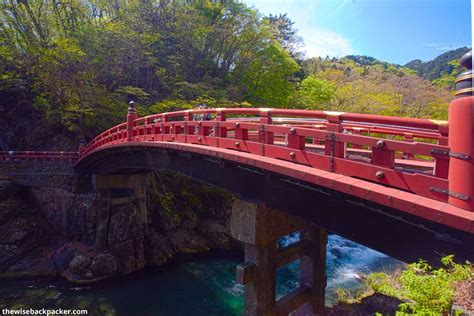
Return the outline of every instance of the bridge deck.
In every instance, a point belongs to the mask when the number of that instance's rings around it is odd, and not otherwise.
[[[344,113],[300,110],[246,108],[242,109],[213,109],[172,112],[137,118],[133,107],[126,121],[102,133],[81,149],[77,164],[81,164],[86,158],[101,150],[118,146],[143,146],[169,148],[208,155],[280,173],[295,179],[334,189],[366,200],[391,207],[428,220],[474,234],[474,213],[448,204],[448,199],[453,197],[448,190],[448,170],[450,159],[447,143],[449,131],[446,122],[429,120]],[[34,155],[24,154],[0,153],[0,160],[17,159],[33,159]],[[76,159],[75,154],[59,155],[50,154],[50,159]],[[464,202],[471,198],[459,194],[454,197]]]
[[[275,172],[304,183],[310,183],[317,186],[339,191],[358,198],[396,209],[421,218],[448,226],[474,235],[474,213],[453,206],[445,202],[438,201],[390,187],[360,179],[330,172],[278,159],[265,157],[223,148],[218,148],[199,145],[168,142],[154,142],[141,141],[135,142],[106,145],[100,149],[104,151],[116,148],[138,147],[159,148],[171,149],[183,152],[194,153],[241,164],[253,168]]]

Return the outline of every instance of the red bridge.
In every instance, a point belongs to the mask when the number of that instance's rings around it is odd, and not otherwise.
[[[457,96],[450,105],[449,122],[432,120],[320,111],[259,108],[226,108],[180,111],[137,117],[135,106],[131,101],[126,122],[105,131],[75,153],[52,153],[4,152],[0,154],[0,160],[9,161],[31,159],[74,160],[77,172],[98,175],[97,186],[105,189],[133,187],[131,179],[124,180],[124,176],[160,169],[171,169],[228,189],[249,201],[265,202],[265,206],[257,203],[258,213],[244,201],[236,207],[232,230],[234,236],[246,244],[246,263],[238,267],[238,278],[246,287],[246,310],[248,314],[287,314],[309,301],[314,313],[322,312],[325,279],[324,268],[325,231],[328,230],[405,260],[447,252],[454,252],[464,258],[474,259],[474,106],[471,87],[466,88],[472,77],[472,70],[459,77]],[[274,296],[274,276],[276,267],[302,257],[302,271],[312,271],[302,275],[302,287],[276,303]],[[305,231],[303,241],[287,249],[276,249],[275,239],[294,230]],[[267,206],[316,223],[318,228],[307,228],[297,220],[273,213]],[[114,179],[99,175],[117,175]]]
[[[172,112],[136,118],[133,106],[129,114],[128,123],[124,123],[102,133],[81,150],[77,166],[81,169],[100,151],[123,147],[158,147],[205,155],[234,162],[251,167],[270,171],[319,186],[332,189],[375,202],[474,234],[471,188],[455,191],[450,189],[448,167],[453,160],[471,161],[458,157],[453,157],[448,144],[449,130],[447,122],[415,119],[344,113],[278,109],[215,109]],[[461,180],[463,175],[454,173],[450,183]],[[212,120],[194,120],[203,114],[212,116]]]

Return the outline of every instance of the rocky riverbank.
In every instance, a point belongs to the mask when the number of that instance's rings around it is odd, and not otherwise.
[[[36,186],[19,185],[10,178],[2,175],[0,189],[0,277],[18,277],[28,275],[59,275],[71,282],[83,284],[91,283],[119,275],[126,275],[145,268],[163,265],[177,254],[202,252],[212,249],[231,249],[238,247],[229,234],[230,213],[233,199],[231,194],[212,187],[195,183],[190,179],[167,172],[157,172],[150,176],[150,184],[147,190],[147,204],[149,220],[148,229],[145,233],[140,224],[137,205],[134,201],[112,206],[109,224],[108,247],[99,251],[94,247],[98,201],[97,194],[80,187],[81,181],[69,181],[73,175],[62,170],[57,173],[55,181]]]
[[[168,267],[177,262],[173,260],[183,254],[203,253],[213,249],[237,250],[241,247],[230,235],[230,219],[233,197],[230,193],[169,172],[156,172],[150,176],[146,199],[148,214],[148,230],[144,230],[139,216],[138,201],[131,201],[111,206],[107,234],[107,248],[98,250],[95,245],[96,226],[99,203],[99,197],[90,186],[91,179],[77,177],[67,164],[55,170],[43,165],[36,170],[33,166],[23,165],[10,170],[10,176],[0,175],[0,278],[15,278],[27,276],[56,276],[78,285],[97,283],[103,280],[129,275],[149,267]],[[363,315],[376,313],[393,314],[398,308],[399,300],[380,295],[372,295],[356,304],[338,304],[327,309],[328,315]],[[341,261],[344,253],[355,252],[350,242],[339,241],[337,236],[332,236],[333,240],[328,247],[330,260]],[[462,285],[463,292],[458,301],[473,305],[469,295],[470,285]],[[337,275],[344,276],[349,272],[339,271]],[[105,306],[101,303],[90,310]],[[233,268],[229,279],[234,280]],[[17,302],[16,298],[10,298],[9,302]],[[2,306],[9,306],[5,300]],[[358,257],[362,265],[364,260]],[[237,297],[241,294],[231,293]],[[36,292],[32,290],[34,298]]]

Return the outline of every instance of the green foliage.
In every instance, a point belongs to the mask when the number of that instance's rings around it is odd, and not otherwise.
[[[455,292],[457,283],[461,281],[472,280],[472,267],[469,263],[463,264],[454,263],[454,257],[451,255],[441,258],[442,267],[436,268],[430,266],[426,261],[420,260],[416,263],[410,264],[402,273],[399,277],[390,276],[382,273],[377,273],[369,275],[366,280],[367,284],[376,292],[397,298],[405,302],[400,305],[400,313],[411,313],[419,315],[438,315],[449,311],[453,302]]]
[[[453,68],[447,70],[440,73],[440,76],[432,81],[434,85],[441,87],[448,88],[452,90],[454,89],[456,76],[458,72],[458,69],[460,69],[460,64],[458,60],[453,60],[448,63],[448,66],[450,66]]]
[[[329,110],[412,117],[446,119],[448,104],[453,96],[449,91],[440,88],[421,78],[408,68],[382,62],[370,57],[360,56],[349,56],[336,60],[317,58],[312,58],[305,61],[302,66],[308,78],[313,77],[328,83],[333,87],[333,95],[330,100],[322,103],[322,108]],[[294,102],[300,107],[309,107],[317,102],[318,98],[317,92],[308,98],[303,97],[302,85],[296,96],[304,105]]]
[[[184,221],[189,222],[195,222],[199,214],[204,218],[213,218],[217,219],[222,218],[219,214],[230,210],[232,206],[233,196],[228,192],[219,188],[201,184],[197,185],[195,180],[170,172],[157,172],[151,177],[149,190],[147,190],[149,204],[151,208],[150,213],[157,217],[151,220],[154,222],[163,221],[171,223],[178,226]]]
[[[453,97],[444,87],[451,85],[457,65],[448,62],[458,58],[451,54],[443,55],[442,76],[432,85],[414,74],[415,70],[383,62],[364,56],[349,56],[338,59],[311,58],[301,61],[301,38],[297,35],[293,22],[285,15],[265,17],[239,0],[219,1],[152,1],[130,0],[125,1],[83,0],[62,1],[48,0],[23,1],[5,0],[0,3],[0,91],[0,143],[13,148],[45,148],[53,137],[65,137],[74,145],[81,139],[89,139],[106,129],[124,120],[129,99],[139,102],[139,115],[185,109],[205,104],[211,107],[290,107],[358,112],[417,117],[447,118],[447,104]],[[64,144],[55,141],[53,145],[64,150]]]
[[[309,109],[323,109],[327,108],[327,104],[330,102],[334,95],[334,86],[330,83],[322,79],[318,79],[314,76],[310,75],[303,80],[296,96],[296,100],[295,101],[302,105],[302,107]]]
[[[401,299],[400,290],[396,281],[393,277],[388,275],[384,273],[379,272],[377,273],[373,273],[367,276],[365,281],[374,292]]]
[[[149,99],[150,95],[143,89],[138,87],[128,86],[121,86],[117,88],[116,93],[120,95],[123,95],[126,99],[142,101],[144,103]]]
[[[357,304],[361,303],[364,299],[374,294],[374,291],[369,287],[360,287],[362,288],[358,288],[349,290],[341,288],[338,288],[336,291],[337,301],[341,303],[349,305],[352,304]]]
[[[268,19],[261,16],[257,11],[238,1],[145,1],[135,0],[114,2],[99,0],[71,1],[61,2],[50,0],[24,1],[6,0],[0,3],[0,99],[0,109],[9,107],[9,113],[0,115],[1,134],[7,135],[11,129],[21,129],[18,125],[9,122],[20,119],[26,123],[41,123],[41,138],[46,140],[54,135],[65,134],[78,138],[89,138],[123,120],[129,98],[138,101],[140,113],[186,109],[204,103],[210,106],[286,106],[296,84],[294,75],[300,66],[294,61],[296,37],[291,21],[286,17]],[[18,144],[27,146],[27,142],[18,140]],[[19,116],[28,113],[27,117]]]
[[[189,102],[181,100],[164,100],[154,104],[149,107],[149,112],[152,113],[162,113],[175,111],[180,110],[192,109],[192,105]]]
[[[445,74],[449,74],[457,71],[456,65],[451,63],[454,60],[458,60],[470,49],[466,47],[462,47],[442,54],[434,59],[428,62],[423,62],[420,60],[415,60],[410,62],[405,65],[405,67],[410,68],[416,71],[418,75],[424,78],[431,81],[437,79],[441,77]]]
[[[245,71],[244,80],[247,88],[247,92],[252,103],[272,107],[288,107],[290,97],[294,91],[294,84],[287,79],[299,69],[299,66],[281,46],[275,40],[264,47],[258,54],[260,58],[253,61]]]

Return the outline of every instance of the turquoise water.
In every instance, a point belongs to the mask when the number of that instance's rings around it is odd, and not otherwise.
[[[176,262],[163,270],[148,270],[96,286],[75,287],[59,280],[51,280],[45,279],[0,281],[0,308],[52,308],[89,309],[89,315],[144,315],[241,315],[243,308],[243,287],[235,282],[235,266],[243,259],[221,254],[210,256],[199,256],[183,262]],[[334,290],[341,287],[352,288],[361,284],[360,276],[375,271],[392,271],[402,266],[399,261],[335,235],[330,235],[328,243],[327,259],[328,285],[327,297],[329,305],[333,302]],[[277,270],[277,298],[298,286],[298,261]],[[286,245],[298,239],[298,234],[282,239],[281,244]]]

